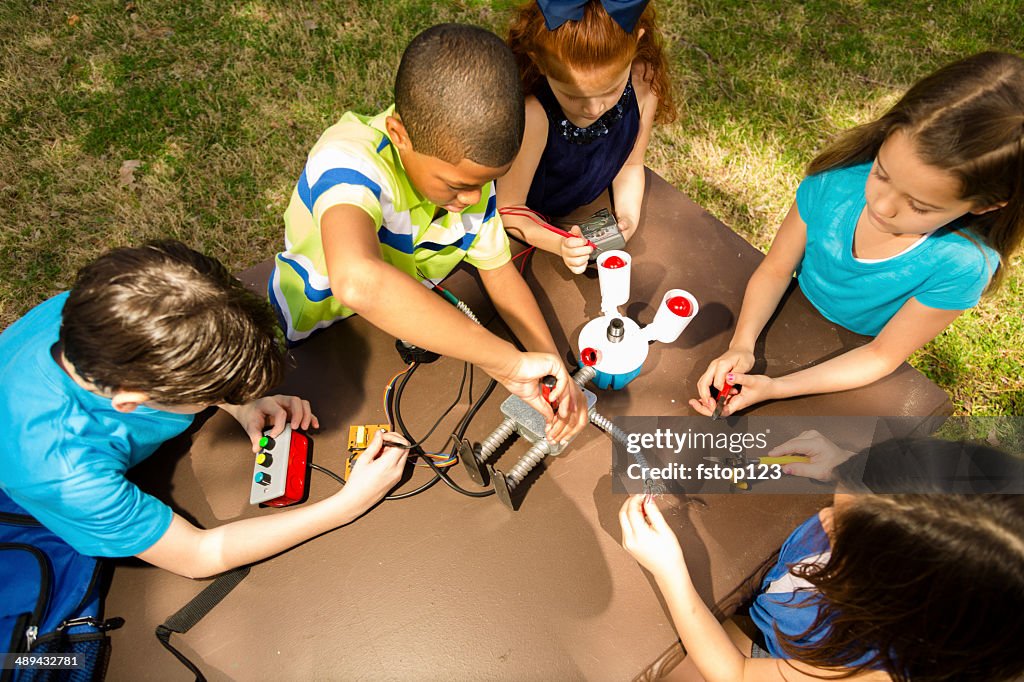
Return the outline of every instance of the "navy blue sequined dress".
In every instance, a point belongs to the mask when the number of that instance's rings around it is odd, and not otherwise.
[[[609,187],[631,152],[639,131],[640,119],[638,102],[630,80],[617,103],[599,119],[586,128],[580,128],[568,121],[546,81],[543,77],[538,84],[536,96],[546,112],[548,120],[547,143],[534,176],[527,199],[527,206],[545,215],[555,217],[565,216],[575,209],[594,201]]]

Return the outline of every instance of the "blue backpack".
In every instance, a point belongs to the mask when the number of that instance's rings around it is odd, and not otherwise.
[[[58,681],[85,682],[103,679],[109,654],[109,641],[105,631],[124,625],[121,618],[101,620],[102,594],[106,587],[107,565],[98,558],[82,555],[30,516],[0,490],[0,652],[10,652],[0,673],[0,682],[45,682]]]

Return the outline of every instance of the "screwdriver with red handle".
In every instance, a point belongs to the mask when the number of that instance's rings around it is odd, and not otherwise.
[[[557,383],[557,378],[553,375],[546,375],[540,380],[542,395],[545,401],[549,403],[556,414],[558,410],[558,402],[550,399],[551,392],[555,387]]]

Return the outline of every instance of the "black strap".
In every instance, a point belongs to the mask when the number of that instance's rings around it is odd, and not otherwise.
[[[229,594],[249,573],[251,566],[242,566],[220,576],[214,580],[187,604],[156,628],[156,636],[162,645],[195,675],[196,682],[206,682],[206,679],[197,667],[185,656],[170,644],[171,633],[186,633],[203,618]]]

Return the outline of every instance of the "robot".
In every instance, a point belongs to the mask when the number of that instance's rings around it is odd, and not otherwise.
[[[664,294],[653,322],[643,328],[617,310],[629,300],[631,257],[625,251],[611,250],[600,254],[597,259],[601,298],[601,316],[588,322],[581,331],[578,342],[580,367],[572,377],[581,389],[587,402],[590,421],[623,445],[628,435],[595,410],[597,395],[583,387],[589,382],[604,390],[620,390],[640,374],[652,342],[673,343],[697,314],[700,307],[693,295],[683,289],[672,289]],[[516,396],[509,396],[500,407],[504,420],[484,440],[472,448],[464,447],[460,458],[472,479],[480,485],[485,485],[482,467],[486,466],[498,499],[513,510],[512,492],[545,457],[561,455],[566,446],[548,441],[544,435],[544,418]],[[487,461],[515,433],[532,445],[506,475]],[[646,491],[654,495],[665,491],[659,482],[648,480],[644,482]],[[634,456],[642,468],[648,466],[641,452]]]

